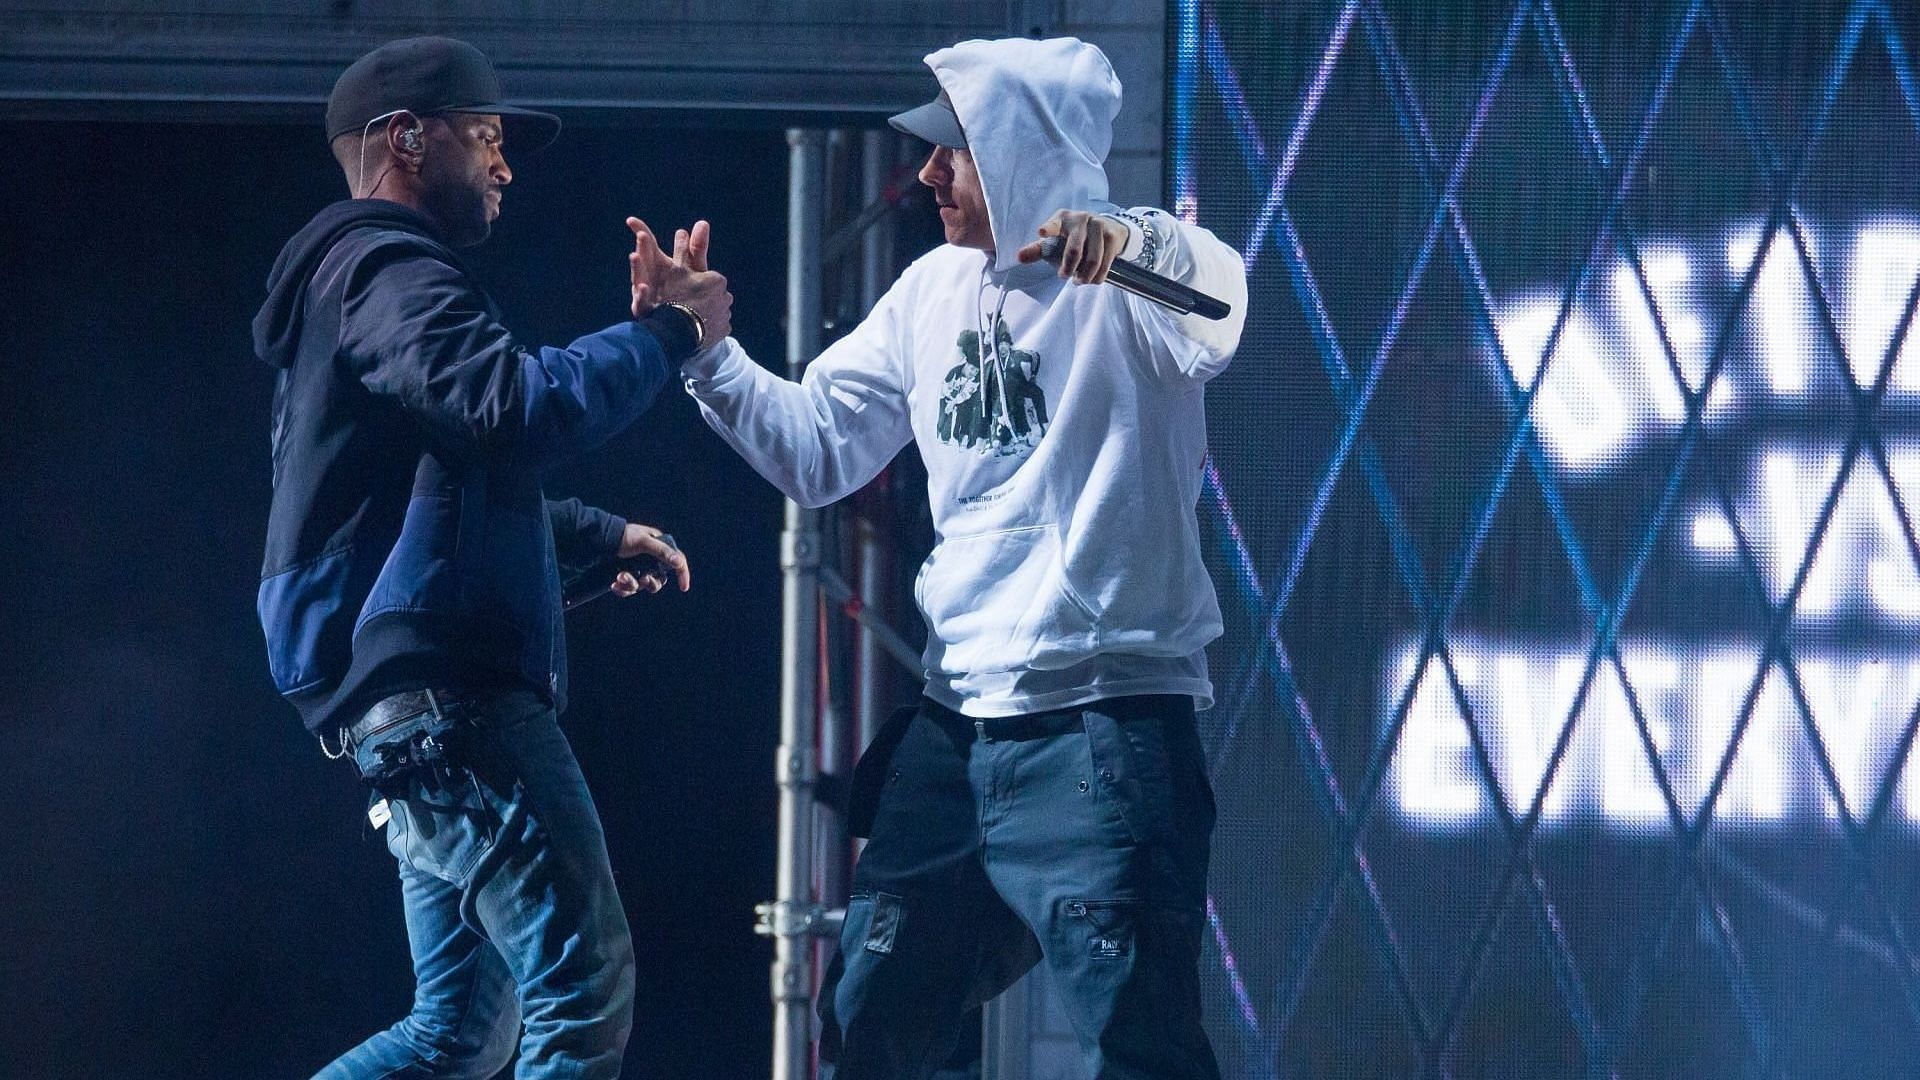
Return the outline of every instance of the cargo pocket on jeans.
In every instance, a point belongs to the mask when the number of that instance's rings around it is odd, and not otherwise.
[[[1137,947],[1140,921],[1148,906],[1142,900],[1098,900],[1076,899],[1065,902],[1064,913],[1072,940],[1081,943],[1081,957],[1091,963],[1122,962],[1133,956]]]
[[[888,955],[893,952],[904,914],[904,907],[901,897],[878,891],[870,896],[871,913],[863,946],[864,951],[880,955]]]
[[[470,769],[456,769],[449,778],[410,778],[406,796],[388,800],[392,816],[387,826],[387,846],[395,858],[416,871],[464,888],[477,863],[491,850],[498,839],[510,799],[504,800],[477,779]]]
[[[1083,1011],[1106,1016],[1105,1029],[1097,1037],[1150,1038],[1199,1030],[1198,964],[1200,955],[1202,916],[1199,910],[1164,905],[1133,897],[1063,900],[1054,931],[1055,948],[1049,959],[1062,998],[1076,1001]]]

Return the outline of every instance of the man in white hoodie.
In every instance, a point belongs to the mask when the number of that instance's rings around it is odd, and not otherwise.
[[[797,385],[755,364],[731,338],[682,367],[706,420],[768,480],[801,504],[824,506],[864,486],[910,441],[925,460],[938,542],[915,587],[928,627],[925,700],[875,739],[856,772],[853,831],[872,836],[858,866],[840,951],[823,987],[823,1060],[840,1080],[900,1080],[930,1075],[954,1048],[965,1010],[1002,990],[1043,956],[1098,1078],[1214,1079],[1219,1071],[1201,1026],[1198,974],[1213,805],[1193,715],[1213,700],[1203,648],[1222,631],[1216,599],[1201,558],[1195,513],[1205,452],[1204,383],[1227,365],[1238,343],[1246,297],[1242,259],[1209,233],[1157,210],[1110,205],[1104,168],[1121,86],[1101,51],[1075,39],[968,41],[928,56],[942,95],[893,121],[936,145],[919,178],[934,189],[948,242],[913,263],[858,327],[818,356]],[[1228,301],[1227,320],[1180,316],[1099,282],[1121,256]],[[1059,273],[1039,261],[1037,236],[1068,238]]]

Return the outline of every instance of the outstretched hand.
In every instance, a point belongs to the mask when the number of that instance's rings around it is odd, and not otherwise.
[[[713,343],[730,334],[731,295],[724,276],[707,268],[711,226],[704,220],[697,221],[691,229],[676,230],[672,256],[663,251],[651,229],[638,217],[628,217],[625,222],[634,235],[635,249],[629,256],[632,316],[638,319],[662,303],[680,303],[697,313],[705,325],[705,341]]]

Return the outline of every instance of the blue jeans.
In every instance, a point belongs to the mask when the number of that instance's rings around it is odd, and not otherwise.
[[[1189,698],[1156,696],[1109,699],[1081,707],[980,722],[928,701],[883,731],[856,772],[852,823],[872,836],[858,863],[839,949],[821,988],[822,1076],[828,1080],[923,1080],[940,1067],[958,1043],[964,1012],[1006,988],[1043,959],[1097,1080],[1219,1080],[1218,1067],[1202,1027],[1199,977],[1209,846],[1215,810]]]
[[[635,954],[614,882],[599,819],[580,769],[550,707],[531,694],[515,692],[449,708],[472,711],[460,768],[408,777],[389,803],[393,818],[385,827],[389,849],[398,862],[416,983],[410,1015],[356,1047],[318,1073],[316,1080],[491,1077],[519,1050],[516,1078],[617,1078],[632,1022]],[[410,734],[404,723],[379,737],[381,743]],[[372,747],[356,747],[356,762],[367,768]]]

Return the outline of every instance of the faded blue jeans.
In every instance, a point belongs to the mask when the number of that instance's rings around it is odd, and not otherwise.
[[[530,693],[513,693],[453,707],[472,711],[465,766],[441,776],[417,775],[405,781],[404,796],[391,798],[386,843],[398,862],[416,983],[412,1012],[320,1071],[315,1080],[493,1077],[519,1049],[516,1078],[617,1078],[632,1023],[635,956],[595,805],[552,709]],[[380,738],[405,737],[405,724]],[[363,768],[370,746],[355,750]]]
[[[1219,1069],[1201,1024],[1199,970],[1214,803],[1189,697],[1139,696],[996,720],[974,720],[927,700],[883,729],[856,769],[850,824],[872,838],[858,862],[838,953],[825,976],[820,999],[822,1080],[926,1080],[956,1047],[965,1011],[1003,991],[1037,962],[1044,962],[1081,1043],[1088,1075],[1101,1080],[1219,1080]]]

